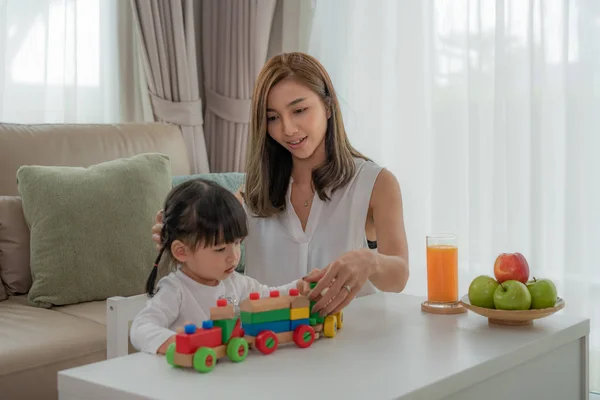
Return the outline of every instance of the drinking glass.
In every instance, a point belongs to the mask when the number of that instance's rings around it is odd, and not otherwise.
[[[466,311],[458,301],[458,243],[457,236],[453,234],[434,234],[426,236],[427,274],[427,294],[428,300],[422,304],[422,309],[425,311],[444,314],[461,313]]]

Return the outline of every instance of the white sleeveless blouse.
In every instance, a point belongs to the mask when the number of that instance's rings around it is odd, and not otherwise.
[[[246,261],[245,274],[256,279],[263,284],[274,286],[282,285],[305,276],[314,268],[322,269],[346,252],[357,249],[368,247],[365,230],[365,226],[372,190],[376,179],[382,168],[373,162],[355,158],[356,168],[354,177],[345,187],[337,190],[331,197],[330,201],[323,202],[315,192],[305,231],[304,232],[290,200],[292,179],[286,197],[286,211],[279,215],[269,218],[258,218],[248,211],[249,234],[245,241],[245,253]],[[368,281],[357,296],[374,293],[377,289]]]

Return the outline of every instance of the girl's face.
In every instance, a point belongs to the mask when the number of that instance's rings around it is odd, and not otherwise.
[[[177,241],[173,242],[172,251],[174,256],[182,265],[182,271],[193,279],[202,284],[214,286],[231,275],[239,263],[241,251],[241,239],[232,243],[207,247],[199,246],[195,249],[190,249],[181,242]]]
[[[267,97],[267,131],[270,136],[291,153],[294,158],[301,159],[307,159],[314,156],[325,158],[324,139],[327,128],[327,120],[330,114],[320,97],[310,89],[292,79],[284,79],[272,87]]]

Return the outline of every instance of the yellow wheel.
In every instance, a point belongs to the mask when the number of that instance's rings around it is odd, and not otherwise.
[[[339,311],[338,313],[334,314],[337,320],[337,329],[339,330],[343,328],[343,311]]]
[[[324,322],[323,331],[324,336],[327,337],[331,338],[335,337],[337,330],[337,319],[334,315],[330,315],[325,318]]]

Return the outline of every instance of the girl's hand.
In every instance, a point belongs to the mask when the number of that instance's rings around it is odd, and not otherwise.
[[[176,335],[173,335],[162,344],[157,351],[157,354],[162,354],[162,355],[166,354],[166,352],[170,344],[175,342],[176,338]]]
[[[371,250],[367,249],[358,249],[344,254],[317,274],[312,274],[304,279],[308,282],[319,282],[307,297],[313,301],[319,299],[312,308],[312,312],[319,312],[323,316],[337,313],[347,306],[360,290],[372,274],[377,270],[378,264],[377,254]],[[324,289],[328,289],[322,296],[321,295]]]
[[[162,230],[163,224],[163,210],[160,210],[156,215],[155,225],[152,228],[152,239],[156,244],[156,249],[160,251],[161,245],[160,235]]]
[[[300,295],[307,296],[310,291],[310,283],[302,279],[299,279],[297,282],[297,289]]]
[[[311,276],[315,276],[320,273],[321,269],[313,269],[310,273],[310,274],[305,277],[304,278],[297,281],[297,289],[301,295],[307,296],[310,291],[310,285],[309,281],[306,280],[306,278]]]

